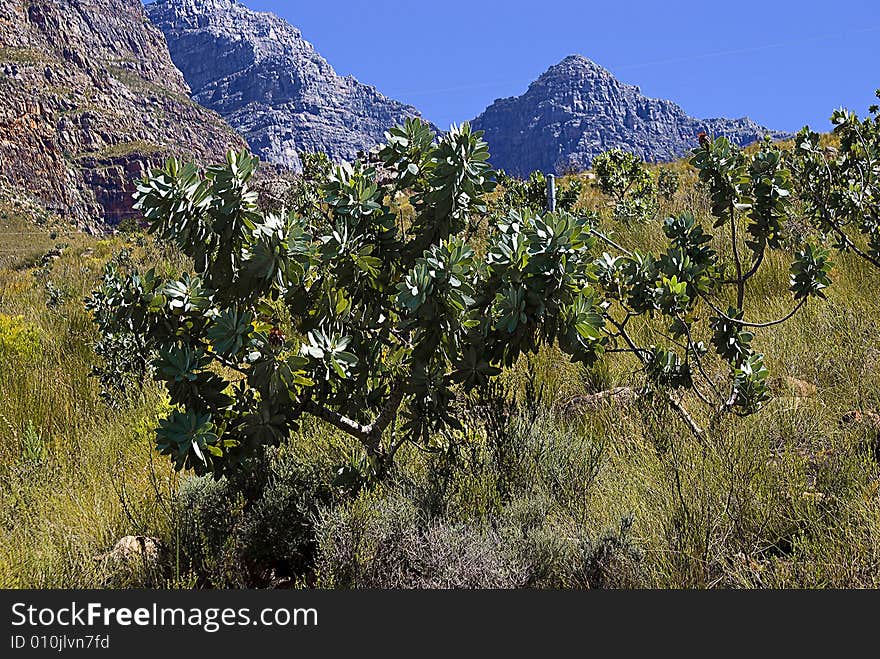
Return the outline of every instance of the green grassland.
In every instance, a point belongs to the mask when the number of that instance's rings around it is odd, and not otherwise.
[[[877,428],[870,413],[880,408],[880,297],[880,272],[853,258],[838,255],[827,302],[811,302],[788,323],[757,332],[756,345],[765,353],[774,378],[774,399],[756,416],[725,420],[698,442],[672,411],[646,400],[597,403],[585,396],[617,387],[639,387],[634,360],[613,354],[593,368],[570,364],[551,346],[505,372],[496,386],[459,403],[464,430],[438,439],[439,453],[405,449],[394,472],[381,484],[355,493],[333,483],[335,469],[359,457],[346,437],[315,419],[268,457],[265,480],[244,482],[214,481],[173,473],[169,461],[153,452],[153,428],[166,403],[154,384],[147,384],[116,410],[104,403],[92,372],[95,333],[82,301],[100,278],[104,264],[122,248],[136,261],[174,270],[181,263],[138,233],[99,238],[61,235],[49,219],[35,225],[26,206],[7,204],[0,211],[0,539],[0,588],[151,586],[178,587],[877,587],[880,580],[880,494]],[[776,318],[790,311],[789,254],[775,251],[749,287],[755,318]],[[117,540],[130,534],[157,538],[165,550],[159,565],[144,569],[105,558]],[[624,246],[658,250],[663,238],[659,221],[625,226],[604,216],[602,227]],[[683,186],[662,210],[668,214],[687,207],[706,220],[709,208],[686,165],[677,163]],[[586,184],[580,204],[608,214],[600,192]],[[701,423],[701,407],[685,399]],[[654,329],[647,325],[638,330],[646,339]]]

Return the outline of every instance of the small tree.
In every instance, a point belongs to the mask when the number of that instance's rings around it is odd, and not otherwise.
[[[597,231],[610,248],[596,264],[599,283],[610,303],[604,306],[611,348],[632,354],[642,363],[648,391],[662,392],[697,437],[705,433],[682,404],[681,392],[691,391],[712,410],[713,424],[729,411],[744,416],[758,411],[769,395],[764,355],[755,351],[752,345],[756,329],[773,327],[790,319],[812,297],[824,297],[824,289],[829,285],[831,264],[827,250],[807,245],[794,256],[789,284],[792,295],[793,310],[780,319],[747,320],[747,284],[759,271],[768,250],[780,248],[781,224],[790,212],[791,176],[779,147],[768,142],[751,157],[722,137],[713,140],[705,137],[690,159],[709,191],[715,230],[727,228],[723,254],[712,247],[715,238],[688,212],[663,222],[668,245],[666,253],[654,254],[627,250]],[[719,380],[707,366],[711,345],[715,357],[727,365],[727,377]],[[631,325],[639,321],[656,342],[640,346]]]
[[[280,214],[261,212],[248,185],[258,161],[243,151],[202,173],[173,159],[137,185],[137,203],[157,238],[173,243],[191,260],[195,271],[165,281],[152,270],[142,275],[112,264],[89,302],[106,348],[134,346],[141,358],[117,361],[130,366],[150,361],[153,376],[166,386],[173,408],[157,429],[157,445],[178,467],[218,476],[233,471],[263,448],[286,440],[305,414],[315,416],[352,437],[366,451],[373,474],[385,473],[404,441],[430,447],[440,430],[460,427],[453,405],[458,392],[482,386],[524,354],[553,342],[574,361],[591,363],[606,352],[634,356],[644,374],[646,390],[667,400],[699,438],[704,432],[684,407],[681,394],[691,390],[719,416],[727,412],[753,414],[768,396],[763,356],[752,349],[753,330],[782,323],[830,283],[827,252],[807,246],[795,256],[790,279],[794,310],[783,319],[747,322],[746,284],[759,269],[767,249],[779,249],[779,225],[789,208],[790,176],[777,149],[768,143],[750,159],[723,138],[703,141],[692,160],[711,191],[717,227],[728,226],[730,260],[711,247],[713,237],[688,213],[665,221],[668,250],[657,255],[624,249],[583,217],[513,208],[489,228],[479,252],[463,238],[473,224],[489,215],[485,196],[496,187],[486,144],[466,123],[438,139],[424,122],[411,120],[389,132],[380,153],[384,174],[363,163],[336,165],[323,188],[324,201],[318,209]],[[725,379],[712,378],[705,366],[710,345],[728,367]],[[633,329],[638,321],[658,341],[642,345]],[[610,251],[599,255],[597,241],[603,241]]]
[[[830,118],[834,126],[833,135],[839,142],[839,148],[823,143],[822,136],[806,127],[795,137],[795,147],[790,156],[790,166],[794,173],[797,195],[803,203],[807,215],[821,232],[832,237],[837,248],[856,255],[880,268],[880,106],[874,104],[869,109],[869,115],[862,120],[854,113],[844,109],[836,110]],[[880,99],[880,89],[876,93]]]
[[[575,360],[592,361],[602,349],[602,312],[590,284],[592,240],[576,217],[515,212],[492,230],[483,259],[460,238],[471,217],[486,213],[485,195],[495,187],[486,143],[466,124],[437,140],[426,124],[412,120],[390,132],[380,157],[395,176],[379,185],[374,169],[361,164],[337,166],[328,177],[322,222],[306,222],[301,214],[261,214],[248,184],[258,161],[246,153],[229,153],[226,163],[202,173],[173,159],[137,186],[137,203],[157,238],[173,243],[194,262],[194,272],[166,282],[151,271],[141,276],[111,267],[89,304],[104,336],[138,335],[141,354],[152,354],[155,377],[165,384],[174,409],[157,429],[158,447],[179,467],[220,476],[263,447],[287,439],[304,414],[312,414],[350,435],[363,446],[376,472],[383,473],[404,441],[429,445],[437,429],[460,426],[452,411],[455,387],[474,388],[543,342],[556,341]],[[407,227],[388,203],[403,193],[416,213]]]
[[[597,178],[597,184],[601,191],[612,198],[614,217],[626,221],[644,221],[653,217],[657,212],[657,184],[642,160],[633,154],[620,149],[613,149],[597,156],[593,161],[592,166]]]
[[[668,168],[662,168],[657,175],[657,191],[660,197],[667,201],[671,201],[678,190],[680,186],[680,177],[678,173]]]

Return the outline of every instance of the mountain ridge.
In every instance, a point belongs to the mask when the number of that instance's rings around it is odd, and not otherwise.
[[[745,145],[768,135],[778,140],[789,135],[762,127],[747,117],[736,119],[719,118],[697,119],[686,114],[682,108],[671,100],[645,97],[638,86],[621,82],[606,69],[581,55],[571,55],[551,67],[535,80],[522,95],[497,99],[471,122],[474,127],[484,131],[491,150],[493,164],[511,174],[525,176],[535,170],[556,173],[570,169],[587,169],[596,155],[613,148],[623,148],[648,161],[664,161],[683,156],[696,142],[698,133],[725,135],[738,144]]]
[[[218,112],[247,140],[254,152],[270,162],[295,169],[300,167],[298,152],[323,151],[334,160],[348,160],[382,142],[385,130],[409,117],[420,115],[416,108],[384,96],[374,87],[360,82],[352,76],[340,76],[303,36],[299,29],[274,14],[254,11],[233,0],[157,0],[145,7],[149,18],[165,35],[172,58],[192,88],[194,100]]]
[[[174,154],[200,161],[220,158],[227,147],[243,147],[243,141],[214,113],[192,102],[183,76],[172,63],[162,34],[148,22],[141,0],[0,0],[0,133],[0,176],[54,213],[72,219],[84,228],[95,229],[135,216],[131,195],[136,179],[165,156]]]

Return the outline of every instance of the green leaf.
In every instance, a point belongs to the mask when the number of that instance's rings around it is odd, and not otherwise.
[[[254,316],[250,311],[240,312],[234,309],[227,309],[220,312],[207,327],[206,336],[211,342],[215,351],[220,354],[226,356],[235,355],[241,351],[253,329]]]

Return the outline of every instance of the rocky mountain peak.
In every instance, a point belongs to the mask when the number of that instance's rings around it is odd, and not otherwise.
[[[551,66],[536,82],[550,80],[561,76],[566,77],[582,76],[587,77],[602,77],[610,79],[614,76],[606,69],[583,55],[577,54],[573,54],[568,56],[556,64]]]
[[[623,148],[648,161],[670,160],[684,155],[694,146],[699,132],[728,136],[734,142],[744,145],[762,138],[766,133],[778,138],[785,135],[759,126],[748,118],[700,120],[690,117],[673,101],[645,97],[637,86],[622,83],[611,72],[581,55],[571,55],[549,69],[530,85],[522,96],[497,100],[473,122],[475,127],[484,130],[492,151],[492,164],[511,173],[524,176],[535,170],[548,172],[588,168],[595,156],[612,148]]]
[[[411,116],[418,116],[417,109],[384,96],[373,87],[361,83],[351,76],[341,77],[293,25],[273,14],[254,11],[233,0],[158,0],[146,7],[150,19],[165,34],[174,62],[183,72],[197,102],[218,112],[247,139],[252,149],[264,159],[295,169],[300,166],[298,152],[323,151],[335,160],[349,160],[382,141],[385,130]]]

